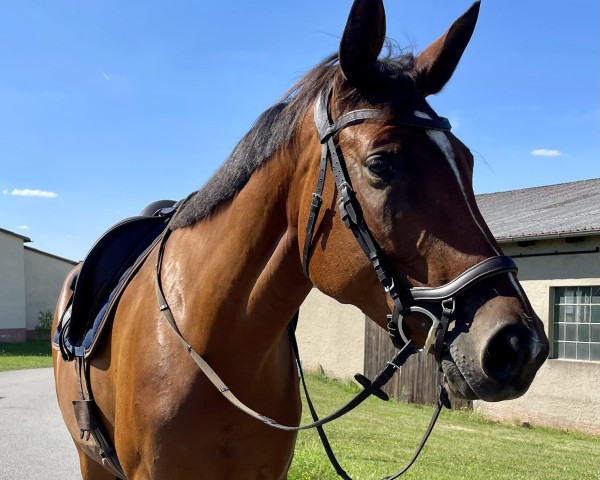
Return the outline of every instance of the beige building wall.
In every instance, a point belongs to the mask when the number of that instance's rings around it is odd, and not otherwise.
[[[590,362],[563,360],[549,358],[541,368],[529,391],[519,399],[496,403],[474,402],[475,409],[493,419],[512,421],[524,421],[535,424],[600,433],[600,362]],[[322,369],[329,376],[345,379],[351,378],[356,372],[363,372],[364,362],[365,315],[355,307],[341,304],[314,289],[301,307],[298,337],[300,352],[306,370]],[[600,253],[574,253],[581,251],[593,251],[600,243],[600,237],[595,236],[578,243],[566,243],[564,239],[539,241],[534,245],[526,247],[519,246],[515,243],[507,243],[502,245],[506,255],[516,255],[515,260],[519,267],[519,278],[536,312],[544,323],[547,334],[551,320],[553,296],[553,288],[567,286],[600,285]],[[526,255],[553,252],[574,252],[566,255],[550,255],[518,258],[519,253]]]
[[[475,409],[494,419],[522,421],[567,429],[576,429],[600,434],[600,362],[587,362],[549,358],[541,368],[528,392],[518,399],[499,403],[474,402]],[[519,277],[534,309],[543,322],[552,343],[552,332],[549,328],[552,320],[553,287],[600,285],[600,253],[573,253],[565,255],[538,256],[521,258],[514,257],[519,269]],[[520,247],[515,244],[502,244],[505,254],[511,255],[559,252],[593,251],[600,243],[600,237],[591,237],[579,243],[567,243],[562,239],[539,241],[528,247]]]
[[[297,337],[303,368],[307,371],[314,371],[322,369],[328,376],[344,379],[351,379],[355,373],[362,373],[364,369],[365,327],[365,316],[357,307],[341,304],[314,288],[301,307],[297,332]]]
[[[60,290],[67,273],[76,263],[25,246],[24,255],[25,294],[26,310],[26,326],[28,331],[35,330],[39,323],[38,314],[49,310],[54,311]]]
[[[24,259],[23,242],[29,239],[4,231],[0,231],[0,341],[23,341],[26,337],[25,294]]]

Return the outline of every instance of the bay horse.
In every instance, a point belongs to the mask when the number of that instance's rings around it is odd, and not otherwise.
[[[285,479],[293,457],[296,433],[273,429],[231,406],[189,356],[192,350],[211,366],[241,401],[278,422],[298,426],[301,412],[299,386],[286,327],[313,286],[340,302],[354,304],[384,329],[389,322],[397,327],[394,341],[428,347],[440,362],[450,393],[461,398],[499,401],[523,395],[548,354],[548,340],[515,274],[514,264],[502,254],[476,205],[472,186],[473,156],[429,105],[425,97],[439,92],[451,77],[474,30],[480,3],[475,3],[442,36],[418,55],[380,56],[385,43],[385,15],[382,0],[354,0],[337,52],[305,75],[282,101],[265,112],[208,184],[184,200],[168,226],[168,240],[155,248],[124,290],[96,353],[89,361],[87,376],[101,422],[127,479]],[[54,350],[56,390],[62,415],[79,453],[82,477],[87,480],[115,478],[98,461],[98,447],[81,434],[71,401],[79,397],[76,370]],[[165,318],[154,294],[157,262],[159,282],[179,333],[190,347],[186,349]],[[66,279],[56,308],[55,323],[67,306],[73,273]]]

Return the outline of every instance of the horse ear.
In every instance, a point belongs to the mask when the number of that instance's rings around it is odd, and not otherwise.
[[[444,87],[452,75],[473,33],[478,17],[481,2],[478,0],[459,18],[455,21],[446,33],[428,47],[416,57],[413,74],[417,87],[424,96],[437,93]]]
[[[355,0],[351,9],[342,37],[338,56],[341,69],[346,79],[354,86],[359,86],[367,81],[370,72],[376,64],[384,43],[386,26],[385,13],[382,0]]]

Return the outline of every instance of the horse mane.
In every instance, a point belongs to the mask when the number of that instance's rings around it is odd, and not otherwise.
[[[202,188],[192,193],[185,199],[170,223],[170,228],[175,229],[192,226],[210,214],[218,206],[224,202],[233,198],[246,184],[255,170],[265,163],[280,148],[290,143],[305,113],[314,103],[319,92],[335,83],[343,81],[343,75],[338,67],[338,57],[337,53],[327,57],[298,81],[284,96],[279,102],[265,111],[257,120],[252,128],[240,141],[227,159]],[[388,55],[379,62],[380,77],[384,77],[389,81],[406,74],[411,68],[414,58],[412,54],[392,55],[393,47],[389,42],[387,46]],[[338,104],[350,109],[366,99],[356,88],[346,89],[346,93],[342,98],[338,98]]]

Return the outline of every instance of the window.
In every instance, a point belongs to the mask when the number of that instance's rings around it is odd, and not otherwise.
[[[553,356],[555,358],[589,361],[600,361],[600,286],[589,286],[585,287],[562,287],[554,289]]]

